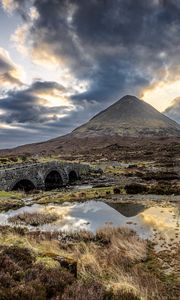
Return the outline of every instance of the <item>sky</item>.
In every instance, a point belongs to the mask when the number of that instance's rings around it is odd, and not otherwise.
[[[10,148],[23,144],[47,140],[67,133],[88,120],[95,114],[127,94],[135,95],[147,102],[176,121],[180,123],[180,0],[87,0],[0,0],[0,148]]]

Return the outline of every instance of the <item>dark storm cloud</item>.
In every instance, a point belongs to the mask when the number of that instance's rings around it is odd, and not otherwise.
[[[48,103],[46,99],[46,95],[53,95],[53,91],[56,90],[60,91],[65,90],[62,86],[55,82],[36,81],[29,87],[25,89],[21,90],[13,90],[9,91],[6,97],[0,99],[0,110],[4,111],[0,116],[0,123],[12,124],[13,123],[41,123],[57,121],[58,119],[57,114],[63,114],[68,112],[69,108],[68,106],[64,106],[59,104],[59,106],[48,107]]]
[[[79,80],[87,80],[89,83],[89,90],[81,95],[74,95],[75,99],[84,99],[100,101],[112,101],[115,97],[119,97],[126,93],[138,93],[143,87],[148,85],[153,80],[157,79],[157,71],[165,72],[166,67],[172,68],[180,57],[180,6],[178,0],[155,0],[149,1],[135,0],[93,0],[89,1],[79,0],[48,0],[40,1],[34,0],[34,6],[38,13],[38,18],[30,25],[29,30],[28,38],[31,42],[31,46],[34,54],[41,56],[41,50],[64,61]]]
[[[121,96],[125,93],[133,93],[137,94],[143,87],[148,85],[152,80],[158,80],[157,75],[157,71],[165,72],[168,67],[172,69],[180,55],[180,6],[178,0],[155,0],[149,1],[135,0],[92,0],[88,1],[80,0],[47,0],[39,1],[37,0],[31,1],[38,12],[38,16],[33,22],[29,24],[29,31],[27,37],[27,44],[29,44],[34,55],[42,57],[42,51],[47,53],[49,57],[54,56],[65,63],[79,80],[87,80],[89,83],[89,90],[81,95],[75,95],[74,99],[84,99],[100,101],[111,101],[117,97]],[[24,8],[28,1],[15,0],[16,6],[19,2],[19,8]]]
[[[176,122],[180,124],[180,97],[179,97],[175,99],[174,100],[171,106],[167,108],[164,112],[164,114],[176,121]]]
[[[61,85],[56,82],[50,81],[37,81],[33,82],[31,86],[27,89],[28,93],[31,92],[52,92],[53,89],[61,91],[65,91],[65,88]]]

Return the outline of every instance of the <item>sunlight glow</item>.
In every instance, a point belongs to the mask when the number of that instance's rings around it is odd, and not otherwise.
[[[173,82],[160,82],[157,84],[151,87],[147,88],[142,92],[141,97],[142,99],[150,104],[160,111],[162,112],[168,107],[171,105],[173,100],[180,95],[180,80],[177,80]]]
[[[36,96],[40,97],[39,102],[40,104],[45,106],[48,107],[58,107],[62,106],[63,107],[67,106],[69,108],[74,108],[74,107],[73,103],[72,105],[69,99],[66,95],[59,91],[54,89],[54,90],[51,91],[51,95],[50,93],[42,92],[35,93]]]
[[[8,124],[0,123],[0,129],[17,129],[20,127],[12,125]]]

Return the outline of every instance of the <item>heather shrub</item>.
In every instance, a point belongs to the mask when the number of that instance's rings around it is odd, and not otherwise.
[[[158,195],[170,195],[174,194],[176,195],[180,195],[180,186],[178,186],[178,185],[166,182],[159,182],[159,183],[152,185],[149,191],[149,193],[155,194]]]
[[[83,282],[79,281],[81,282],[76,282],[72,285],[66,288],[62,297],[62,300],[96,300],[140,300],[140,298],[133,293],[135,292],[131,291],[121,290],[115,291],[112,289],[108,290],[100,283],[95,281]]]
[[[125,185],[125,190],[127,194],[137,194],[146,193],[148,191],[148,187],[145,185],[137,183],[133,183]]]
[[[0,257],[0,300],[38,300],[55,299],[62,296],[64,290],[68,285],[73,283],[75,280],[74,276],[66,270],[62,269],[59,265],[59,268],[48,268],[41,264],[37,264],[35,260],[35,254],[28,249],[15,246],[10,247],[5,247],[1,248]]]
[[[85,300],[83,299],[89,300],[96,299],[101,300],[105,299],[105,288],[99,283],[91,281],[87,283],[82,282],[80,281],[81,282],[76,282],[72,285],[67,287],[62,297],[62,300]]]
[[[113,190],[113,193],[116,194],[120,194],[121,190],[120,192],[120,188],[115,187]]]

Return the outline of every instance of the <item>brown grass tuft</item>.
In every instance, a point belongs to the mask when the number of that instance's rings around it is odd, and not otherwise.
[[[16,224],[22,224],[26,225],[37,226],[49,223],[55,222],[59,217],[57,214],[53,213],[29,213],[25,212],[20,214],[9,218],[8,221],[9,221]]]

